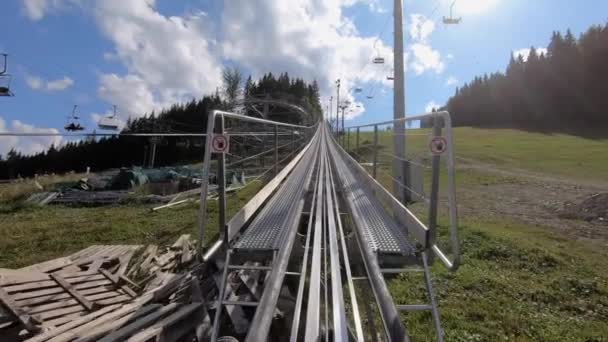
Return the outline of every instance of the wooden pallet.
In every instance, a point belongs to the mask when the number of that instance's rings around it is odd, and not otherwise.
[[[43,332],[27,340],[29,342],[106,341],[132,341],[136,342],[153,341],[178,341],[188,336],[197,336],[202,339],[204,331],[208,331],[209,321],[204,301],[196,279],[189,274],[174,275],[174,277],[163,285],[145,293],[141,296],[129,303],[109,306],[99,310],[77,318],[60,327]],[[187,303],[172,302],[164,305],[156,302],[165,302],[168,297],[185,284],[190,284],[197,289]]]
[[[209,289],[207,284],[188,270],[194,262],[191,237],[183,234],[172,246],[159,251],[156,246],[149,246],[129,265],[131,259],[139,246],[92,246],[71,255],[15,270],[0,269],[0,302],[10,323],[0,320],[0,341],[58,342],[79,341],[183,341],[208,337],[210,323],[205,298]],[[147,281],[135,285],[126,274],[136,274],[150,277]],[[139,296],[134,290],[144,288]],[[205,288],[205,293],[201,289],[201,283]]]
[[[44,329],[52,329],[104,307],[129,301],[137,295],[129,286],[124,274],[132,255],[139,246],[92,246],[67,257],[60,258],[15,270],[0,270],[0,302],[14,322],[19,322],[29,333],[37,333]]]

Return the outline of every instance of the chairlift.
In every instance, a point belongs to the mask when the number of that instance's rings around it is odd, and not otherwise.
[[[113,114],[111,114],[107,116],[101,118],[98,123],[98,127],[103,130],[108,130],[117,131],[119,127],[119,122],[117,118],[116,117],[116,106],[113,106]]]
[[[446,18],[444,15],[443,19],[443,23],[446,25],[453,25],[458,24],[460,23],[462,19],[461,17],[457,18],[454,18],[453,15],[453,8],[456,2],[455,0],[451,5],[450,8],[450,16]]]
[[[371,95],[368,95],[367,98],[368,99],[372,99],[375,98]]]
[[[14,96],[10,89],[10,85],[12,78],[11,74],[7,74],[7,54],[0,54],[5,57],[4,58],[3,70],[0,73],[0,96],[7,97]]]
[[[79,122],[79,118],[76,114],[77,105],[74,105],[71,115],[68,115],[68,121],[64,129],[71,132],[76,131],[81,131],[85,129]]]
[[[385,59],[382,57],[376,57],[373,59],[373,63],[376,64],[383,64],[385,63]]]
[[[364,90],[360,87],[356,87],[358,88],[355,88],[355,92],[358,93],[360,93]]]

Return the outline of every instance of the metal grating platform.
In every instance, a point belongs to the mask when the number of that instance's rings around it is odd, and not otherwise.
[[[336,147],[330,144],[330,150],[338,172],[338,175],[344,188],[344,192],[347,199],[352,210],[357,211],[358,215],[362,220],[363,234],[367,244],[374,252],[386,254],[414,255],[414,249],[408,239],[403,229],[396,224],[394,219],[390,217],[379,201],[364,187],[363,182],[358,181],[355,176],[346,164],[342,155],[337,151]]]
[[[281,246],[289,224],[293,219],[295,215],[300,215],[295,211],[299,201],[305,196],[308,175],[312,170],[311,163],[313,163],[318,145],[317,143],[312,145],[286,180],[277,192],[245,231],[232,248],[238,249],[255,250],[278,250]]]

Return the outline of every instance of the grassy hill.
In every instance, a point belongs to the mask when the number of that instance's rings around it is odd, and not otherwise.
[[[592,140],[564,135],[548,135],[510,130],[490,130],[459,128],[455,130],[458,193],[463,256],[461,269],[452,275],[440,265],[434,265],[434,283],[438,296],[443,323],[448,341],[492,341],[505,340],[528,341],[600,341],[608,335],[608,224],[562,219],[556,214],[563,204],[600,191],[608,192],[608,140]],[[101,208],[30,207],[4,202],[0,207],[0,267],[18,267],[73,252],[93,243],[166,243],[185,233],[194,233],[196,225],[196,205],[191,205],[156,213],[149,213],[149,206],[135,205]],[[409,286],[408,275],[401,275],[389,283],[397,302],[413,304],[418,300],[423,288]],[[430,314],[415,313],[405,317],[414,341],[423,341],[432,336]],[[383,170],[379,180],[390,186],[388,157],[391,138],[386,131],[379,137],[384,146],[380,157]],[[424,130],[416,130],[408,139],[408,150],[415,154],[426,153],[428,138]],[[258,189],[255,184],[228,199],[233,213]],[[216,212],[211,203],[210,226],[215,228]],[[360,140],[371,142],[371,133],[364,132]],[[218,233],[211,228],[209,238]],[[354,134],[349,143],[354,148]]]
[[[547,177],[560,177],[580,181],[596,181],[608,183],[608,139],[589,139],[571,135],[534,133],[510,129],[484,129],[465,127],[454,129],[455,155],[462,161],[470,160],[481,163],[486,163],[504,170],[511,170],[537,174]],[[412,133],[406,140],[408,152],[415,154],[427,153],[429,129],[417,129],[407,131]],[[389,153],[392,146],[392,135],[382,131],[379,135],[379,143],[384,146]],[[373,143],[373,132],[360,132],[360,143],[366,142]],[[351,149],[355,146],[355,133],[351,132],[350,139]]]
[[[454,132],[455,138],[457,193],[463,256],[461,269],[451,275],[440,265],[434,265],[434,285],[437,290],[444,327],[448,341],[492,341],[505,340],[528,341],[602,341],[608,333],[608,223],[560,219],[557,213],[566,201],[575,201],[598,192],[608,192],[608,140],[593,140],[567,135],[551,135],[503,129],[488,130],[472,128],[456,128]],[[408,281],[413,275],[403,275],[391,281],[391,291],[399,303],[420,303],[424,298],[422,284],[413,289]],[[381,131],[379,138],[380,181],[390,190],[392,181],[390,177],[392,145],[392,134]],[[426,340],[433,334],[430,313],[413,313],[405,317],[414,340]],[[428,130],[411,130],[407,140],[408,156],[428,162]],[[360,161],[371,162],[372,150],[368,145],[353,153]],[[373,143],[373,132],[361,132],[360,145]],[[424,206],[417,204],[413,207],[425,218]],[[351,134],[349,143],[352,150],[355,146],[355,134]],[[443,216],[441,231],[448,230]],[[445,187],[445,172],[440,186]]]

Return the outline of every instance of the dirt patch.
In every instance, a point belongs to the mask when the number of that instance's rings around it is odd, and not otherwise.
[[[563,209],[559,214],[560,217],[568,219],[576,219],[583,220],[588,222],[595,221],[608,224],[608,193],[597,193],[579,203],[566,202]]]
[[[460,163],[457,168],[462,172],[471,172],[492,174],[504,177],[508,176],[504,181],[500,181],[457,188],[458,193],[459,209],[462,216],[471,215],[483,217],[504,217],[527,224],[539,226],[558,231],[576,239],[582,239],[608,245],[608,188],[603,184],[582,184],[572,180],[558,179],[499,169],[495,167],[488,168],[468,163]]]

